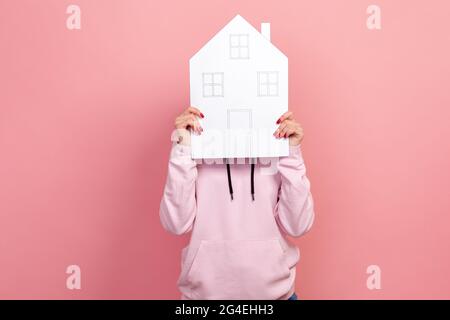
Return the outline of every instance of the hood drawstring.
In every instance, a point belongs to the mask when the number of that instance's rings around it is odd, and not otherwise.
[[[232,201],[233,199],[233,190],[231,176],[231,169],[228,160],[226,162],[227,174],[229,191],[231,199]],[[254,193],[255,195],[254,186],[254,177],[255,165],[253,162],[251,165],[251,193],[252,201],[256,200],[255,199]]]
[[[232,201],[233,199],[233,190],[231,178],[230,165],[227,161],[226,167],[227,165],[227,171],[228,181],[229,191],[231,199]]]
[[[255,165],[253,162],[251,165],[251,191],[252,201],[256,200],[255,199],[254,192],[255,194],[254,189],[254,175]]]

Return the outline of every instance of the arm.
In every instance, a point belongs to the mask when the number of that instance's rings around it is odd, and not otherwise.
[[[278,164],[278,168],[281,180],[281,186],[279,191],[278,202],[275,208],[275,217],[278,224],[284,232],[294,237],[299,237],[307,232],[311,228],[314,219],[313,200],[310,191],[310,183],[306,176],[306,170],[302,156],[300,146],[290,146],[290,156],[281,158]]]
[[[168,167],[168,173],[159,212],[161,223],[166,230],[174,234],[179,235],[189,232],[192,228],[195,218],[197,209],[196,200],[196,185],[197,173],[196,162],[191,158],[190,135],[191,131],[201,134],[202,129],[197,120],[197,117],[204,117],[202,113],[197,109],[193,107],[189,107],[180,115],[175,119],[176,135],[177,142],[172,146]]]
[[[304,135],[302,127],[295,120],[292,112],[288,111],[277,120],[279,126],[273,135],[278,139],[285,138],[289,138],[289,156],[281,158],[278,164],[278,170],[280,175],[281,183],[278,196],[278,201],[274,212],[276,220],[280,228],[286,233],[294,237],[299,237],[307,232],[311,228],[314,219],[313,200],[310,191],[310,183],[306,176],[306,170],[300,147]]]
[[[174,144],[172,148],[168,168],[168,173],[162,199],[160,205],[160,219],[163,226],[166,230],[174,234],[179,235],[189,232],[191,228],[196,215],[196,209],[195,186],[197,175],[197,170],[195,161],[191,159],[190,146],[178,144]]]

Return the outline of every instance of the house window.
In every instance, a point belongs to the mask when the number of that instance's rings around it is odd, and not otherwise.
[[[233,59],[248,59],[249,57],[249,35],[247,34],[231,34],[230,37],[230,58]]]
[[[258,92],[258,96],[278,96],[278,72],[274,71],[271,71],[267,72],[257,72]]]
[[[224,73],[222,72],[215,72],[213,73],[203,73],[203,97],[223,97],[224,95]]]

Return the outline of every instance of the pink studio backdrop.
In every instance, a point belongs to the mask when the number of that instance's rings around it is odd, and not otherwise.
[[[316,207],[316,223],[308,235],[294,241],[301,247],[302,259],[298,266],[297,291],[301,299],[332,298],[450,298],[450,144],[450,26],[448,1],[329,0],[255,1],[45,0],[1,0],[0,8],[0,298],[61,298],[66,299],[109,298],[180,298],[175,284],[180,270],[180,250],[188,241],[188,236],[176,237],[165,232],[159,223],[158,209],[164,183],[174,117],[189,105],[188,59],[238,12],[257,27],[263,21],[271,22],[273,43],[288,55],[290,64],[290,107],[304,127],[306,135],[303,147]],[[73,264],[81,266],[82,290],[67,290],[66,285],[66,267]],[[81,7],[81,30],[68,30],[66,8],[70,3]],[[381,30],[368,30],[366,9],[371,3],[381,7]],[[368,290],[366,267],[377,264],[381,269],[381,290]]]

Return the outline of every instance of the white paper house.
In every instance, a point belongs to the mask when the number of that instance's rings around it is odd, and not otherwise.
[[[257,30],[242,17],[237,15],[190,59],[190,93],[191,105],[199,108],[206,117],[199,121],[204,130],[201,135],[192,135],[192,158],[197,159],[217,158],[270,157],[287,156],[289,151],[287,139],[276,139],[273,134],[277,127],[276,121],[288,108],[288,58],[270,42],[270,23],[261,23],[261,33]]]

